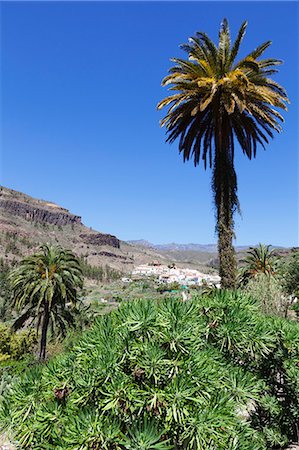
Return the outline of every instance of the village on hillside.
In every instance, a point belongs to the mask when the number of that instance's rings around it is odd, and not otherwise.
[[[142,276],[146,277],[153,276],[157,278],[159,282],[164,283],[173,283],[175,282],[185,286],[194,285],[201,285],[205,284],[212,285],[216,285],[216,287],[220,287],[220,276],[213,274],[206,274],[202,273],[195,269],[183,268],[177,268],[174,264],[167,266],[168,265],[163,265],[157,262],[154,262],[150,264],[145,264],[137,266],[132,272],[132,277],[137,276]]]

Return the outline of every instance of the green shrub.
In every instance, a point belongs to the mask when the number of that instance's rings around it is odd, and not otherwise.
[[[293,304],[291,309],[294,311],[295,311],[297,317],[299,318],[299,303],[297,300],[296,303]]]
[[[12,332],[9,326],[3,323],[0,323],[0,362],[13,359],[14,360],[20,359],[26,355],[31,353],[36,343],[36,333],[34,329],[24,330],[16,333]]]
[[[83,274],[85,277],[98,281],[109,281],[116,280],[120,279],[123,275],[123,273],[115,269],[114,269],[107,265],[103,266],[94,266],[87,263],[86,257],[82,256],[80,258],[80,263]]]
[[[167,450],[265,450],[275,446],[282,446],[295,439],[299,412],[298,399],[299,325],[283,319],[263,316],[254,300],[244,294],[220,291],[209,297],[200,296],[189,302],[172,299],[157,301],[139,300],[121,303],[120,308],[105,316],[98,318],[93,328],[84,334],[68,353],[62,354],[48,363],[28,370],[19,381],[15,382],[0,403],[0,419],[3,429],[11,429],[22,449],[99,450]]]
[[[288,294],[295,295],[299,298],[299,251],[298,251],[291,255],[291,256],[288,260],[284,266],[283,274],[284,276],[284,286]]]
[[[167,283],[163,283],[158,286],[157,288],[157,292],[163,293],[164,292],[169,292],[179,290],[181,289],[181,285],[177,282],[173,282],[168,284]]]
[[[255,298],[260,305],[262,310],[266,314],[274,314],[278,315],[285,316],[288,308],[288,303],[287,296],[282,287],[280,279],[276,277],[264,274],[260,274],[250,279],[249,279],[244,289],[245,292]]]
[[[0,320],[9,320],[11,317],[11,307],[10,303],[11,295],[11,291],[9,282],[8,277],[11,267],[11,265],[5,262],[3,258],[0,258]]]

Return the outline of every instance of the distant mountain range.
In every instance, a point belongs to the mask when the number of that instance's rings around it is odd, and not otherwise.
[[[217,244],[198,244],[194,243],[182,244],[175,243],[161,244],[153,244],[146,240],[134,240],[128,241],[130,244],[148,248],[152,248],[157,250],[176,251],[189,251],[200,252],[217,253]],[[249,245],[245,246],[237,246],[235,247],[237,251],[245,250],[249,248]]]

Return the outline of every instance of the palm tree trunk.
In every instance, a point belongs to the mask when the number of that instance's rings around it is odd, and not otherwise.
[[[47,301],[45,304],[43,317],[42,328],[41,338],[40,345],[40,354],[39,356],[41,360],[44,360],[46,355],[46,354],[47,332],[49,323],[49,316],[50,318],[49,311],[49,306]]]
[[[234,154],[233,139],[227,114],[217,112],[217,120],[215,126],[215,156],[213,170],[213,183],[214,201],[216,209],[217,231],[218,235],[219,273],[221,280],[221,287],[227,289],[234,289],[236,286],[236,279],[237,267],[234,246],[233,248],[234,226],[233,214],[238,207],[237,190],[237,183],[233,160]]]
[[[236,286],[236,272],[237,268],[236,263],[235,251],[232,243],[234,234],[233,229],[233,221],[232,214],[227,215],[227,210],[230,205],[227,205],[225,200],[223,197],[218,206],[217,204],[217,220],[218,242],[219,266],[219,274],[221,278],[221,287],[227,289],[234,289]]]

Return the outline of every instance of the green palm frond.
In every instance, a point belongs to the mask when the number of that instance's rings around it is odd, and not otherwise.
[[[282,120],[281,115],[277,116],[274,109],[270,108],[267,114],[261,112],[265,106],[278,107],[286,110],[285,104],[288,100],[285,90],[266,76],[264,72],[265,68],[270,68],[282,62],[272,58],[258,61],[258,59],[272,42],[267,41],[234,65],[247,25],[247,21],[242,24],[234,44],[231,45],[228,22],[225,18],[220,28],[218,48],[204,33],[197,33],[195,37],[189,39],[189,43],[183,45],[182,49],[188,53],[189,61],[178,58],[172,59],[177,65],[169,70],[170,74],[164,78],[162,85],[171,85],[171,90],[175,90],[179,93],[162,100],[158,105],[158,109],[171,105],[162,123],[167,129],[169,142],[180,136],[180,144],[179,149],[184,155],[184,159],[193,158],[195,166],[199,163],[201,157],[205,160],[208,156],[209,149],[213,147],[213,142],[215,130],[215,115],[227,114],[229,119],[227,126],[237,135],[240,128],[246,129],[245,139],[239,139],[240,146],[247,156],[251,157],[252,149],[257,143],[268,142],[263,130],[271,137],[271,129],[281,131],[277,119]],[[208,124],[214,121],[213,132],[209,131]],[[251,119],[251,128],[247,126],[249,115]],[[205,121],[205,114],[210,115],[210,121]]]
[[[265,245],[260,243],[257,247],[250,247],[248,251],[247,250],[247,255],[244,261],[244,265],[240,271],[240,284],[245,285],[249,279],[262,274],[269,276],[274,276],[277,274],[278,260],[275,254],[275,250],[273,247],[271,250],[271,245]]]

